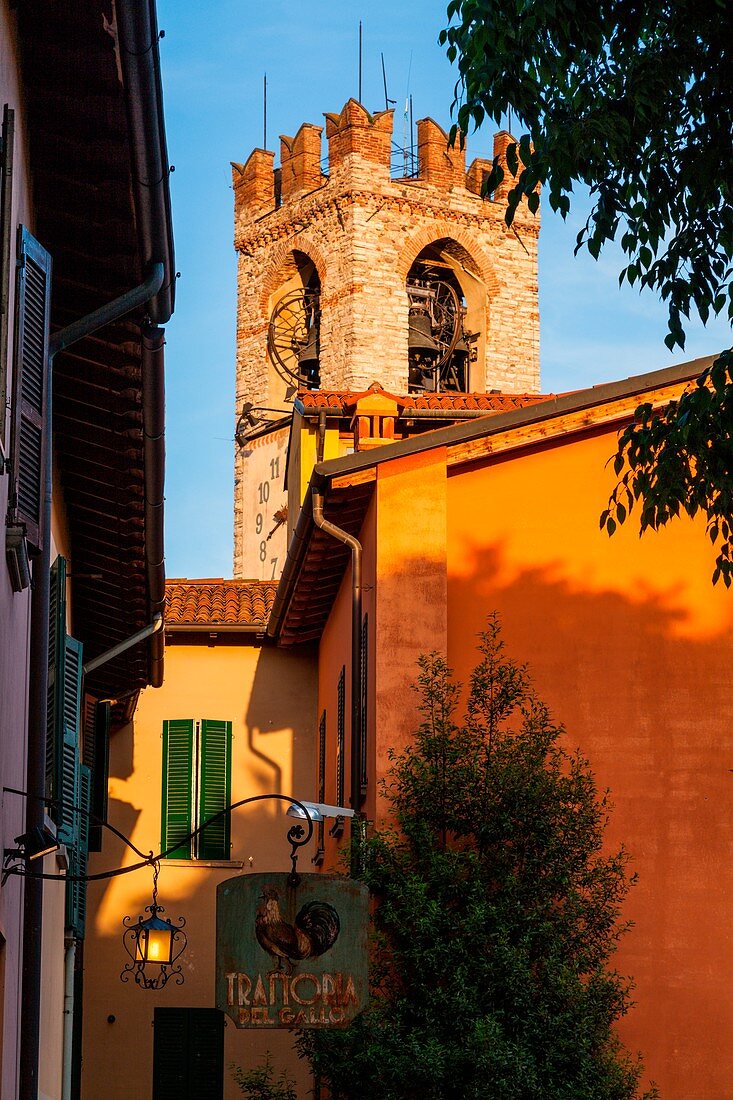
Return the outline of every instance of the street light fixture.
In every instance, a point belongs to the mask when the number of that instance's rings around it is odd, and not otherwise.
[[[160,866],[157,860],[154,865],[152,904],[145,909],[151,917],[139,916],[136,922],[129,916],[124,918],[123,946],[132,961],[126,964],[120,975],[122,981],[128,981],[131,975],[136,984],[146,989],[161,989],[172,976],[178,985],[183,984],[182,967],[174,965],[186,947],[187,937],[183,930],[185,918],[178,918],[178,925],[158,915],[164,912],[164,907],[157,905],[157,884]]]
[[[286,812],[288,816],[300,819],[305,819],[309,816],[313,822],[319,822],[327,818],[345,818],[354,816],[354,809],[318,803],[303,801],[296,804],[291,804]]]

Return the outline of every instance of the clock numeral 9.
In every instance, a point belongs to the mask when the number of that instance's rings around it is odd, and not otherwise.
[[[256,517],[256,533],[261,535],[263,528],[263,518],[262,513],[258,513]]]

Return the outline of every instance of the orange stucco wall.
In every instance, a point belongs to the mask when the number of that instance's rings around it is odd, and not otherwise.
[[[389,750],[399,750],[408,742],[418,721],[417,695],[409,689],[416,675],[416,662],[420,655],[434,650],[445,651],[447,636],[447,600],[445,556],[446,506],[445,452],[442,448],[378,466],[377,491],[376,609],[375,732],[376,779],[382,777],[389,768]],[[386,809],[377,781],[370,784],[368,815],[378,821],[383,819]]]
[[[162,722],[172,718],[215,718],[233,721],[232,802],[250,795],[272,792],[311,798],[314,784],[315,660],[310,652],[289,653],[256,644],[232,644],[226,639],[211,645],[205,635],[195,644],[169,644],[166,649],[166,679],[162,689],[144,691],[132,725],[114,735],[111,742],[109,819],[143,851],[159,850],[162,767]],[[285,837],[291,821],[274,802],[240,808],[232,816],[232,862],[164,861],[159,879],[159,899],[169,917],[185,916],[189,943],[182,960],[186,984],[151,993],[118,980],[126,959],[121,940],[123,915],[137,916],[150,901],[152,877],[148,869],[89,886],[84,1015],[83,1096],[88,1100],[126,1100],[151,1096],[154,1006],[214,1007],[216,885],[240,873],[289,869],[289,850]],[[305,1098],[309,1087],[308,1074],[293,1053],[288,1032],[237,1030],[229,1021],[225,1031],[225,1098],[241,1096],[227,1068],[232,1062],[247,1067],[262,1063],[269,1048],[277,1066],[287,1062]],[[91,871],[118,866],[124,855],[112,835],[105,834],[103,852],[91,859]],[[301,855],[301,868],[308,871],[312,846]],[[135,860],[131,852],[123,857],[126,864]]]
[[[446,529],[445,454],[440,450],[378,466],[376,487],[359,535],[363,553],[363,613],[368,616],[368,678],[366,735],[367,793],[363,811],[370,822],[384,820],[386,809],[379,781],[389,767],[388,753],[407,744],[418,720],[417,697],[409,690],[418,656],[433,649],[445,650],[447,615],[445,551]],[[326,801],[336,803],[337,686],[342,666],[346,670],[344,790],[346,806],[350,805],[351,674],[351,568],[347,568],[319,646],[319,716],[326,712]],[[324,870],[343,866],[343,839],[332,841],[326,828]]]
[[[599,531],[598,518],[614,481],[605,463],[614,450],[614,433],[607,430],[558,445],[538,447],[461,471],[448,478],[448,657],[462,680],[475,662],[475,637],[490,610],[500,611],[510,654],[529,663],[538,692],[567,730],[567,741],[588,756],[601,788],[609,787],[614,805],[608,842],[627,844],[639,879],[626,908],[634,926],[617,957],[620,970],[634,977],[636,1006],[620,1027],[626,1044],[641,1053],[665,1100],[723,1100],[733,1097],[733,1002],[730,996],[733,950],[730,926],[733,880],[730,852],[733,839],[733,700],[731,692],[733,598],[722,588],[711,588],[713,556],[702,527],[683,520],[640,540],[633,520],[611,539]]]

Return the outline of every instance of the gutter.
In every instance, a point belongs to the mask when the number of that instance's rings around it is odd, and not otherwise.
[[[209,624],[165,624],[165,634],[200,634],[204,635],[241,634],[265,637],[267,624],[263,622],[257,625]]]
[[[142,393],[143,407],[145,552],[147,581],[151,621],[163,616],[165,603],[164,520],[165,436],[164,329],[147,324],[142,327]],[[152,635],[149,650],[149,671],[151,687],[159,688],[163,681],[164,635],[160,630]]]
[[[358,539],[325,518],[323,509],[324,499],[322,491],[317,490],[312,493],[312,514],[315,525],[340,542],[350,548],[352,568],[351,678],[351,805],[358,816],[362,803],[361,780],[362,736],[361,723],[362,639],[362,545]]]
[[[118,59],[122,70],[131,147],[132,181],[143,270],[155,263],[163,263],[166,279],[149,303],[150,318],[156,324],[165,324],[173,313],[175,293],[175,266],[169,184],[170,169],[165,134],[158,31],[155,0],[116,0]]]

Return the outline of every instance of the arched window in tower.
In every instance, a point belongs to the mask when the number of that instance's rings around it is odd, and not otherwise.
[[[306,254],[294,250],[284,273],[286,277],[276,293],[269,320],[267,342],[270,361],[284,384],[284,399],[289,400],[299,388],[318,389],[320,384],[319,358],[320,354],[320,281],[314,264]]]
[[[409,307],[408,328],[408,386],[410,392],[431,391],[467,392],[471,388],[470,365],[477,357],[477,346],[480,330],[472,331],[470,321],[476,322],[478,310],[470,299],[480,297],[481,307],[485,307],[485,292],[477,296],[475,287],[464,288],[466,277],[478,284],[478,278],[470,268],[474,266],[467,252],[456,242],[447,239],[437,241],[423,249],[412,264],[406,280]]]

